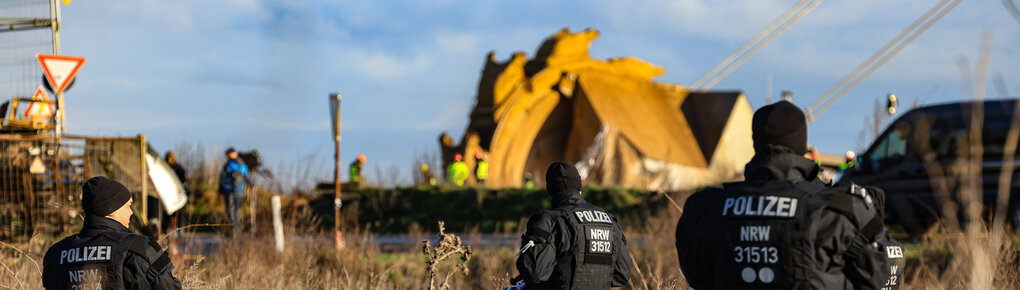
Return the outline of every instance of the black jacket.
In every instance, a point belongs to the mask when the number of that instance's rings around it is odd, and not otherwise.
[[[171,168],[182,184],[186,186],[187,185],[188,175],[187,177],[187,172],[183,167],[183,166],[178,163],[174,162],[176,163],[171,163],[169,164]]]
[[[181,289],[181,282],[171,274],[173,266],[166,254],[151,238],[134,234],[118,222],[108,218],[91,215],[86,215],[83,228],[79,233],[68,237],[50,247],[44,257],[43,284],[48,289],[70,289],[74,286],[89,288],[101,285],[106,289]]]
[[[577,189],[568,189],[552,195],[552,210],[540,212],[529,219],[526,232],[522,237],[522,247],[530,241],[534,241],[534,246],[521,254],[516,262],[516,266],[526,285],[525,289],[570,289],[574,284],[578,248],[576,230],[571,227],[571,222],[566,220],[577,212],[593,212],[604,213],[601,209],[585,201]],[[612,245],[612,253],[606,262],[605,273],[611,287],[625,286],[630,276],[631,260],[626,241],[622,231],[614,218],[605,213],[605,220],[611,220],[611,223],[605,223],[605,228],[610,229],[612,236],[608,239]]]
[[[827,186],[817,179],[819,166],[783,147],[776,147],[767,152],[759,152],[745,167],[745,182],[727,184],[723,189],[709,189],[694,194],[687,201],[677,227],[676,244],[680,267],[691,287],[701,289],[876,289],[886,283],[890,266],[885,250],[875,243],[885,232],[875,202],[865,192],[848,185]]]

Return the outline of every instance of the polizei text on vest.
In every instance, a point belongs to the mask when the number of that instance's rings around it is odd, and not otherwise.
[[[111,253],[111,246],[86,246],[84,247],[72,248],[61,251],[60,258],[60,264],[71,263],[97,261],[109,261]]]
[[[575,211],[574,213],[580,223],[603,223],[612,224],[613,222],[611,217],[606,213],[601,211],[591,210]]]
[[[750,196],[728,197],[724,202],[722,216],[750,216],[773,217],[783,217],[788,218],[795,217],[798,200],[797,198],[766,195],[754,195]]]

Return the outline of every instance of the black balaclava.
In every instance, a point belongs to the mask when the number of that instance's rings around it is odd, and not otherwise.
[[[570,189],[581,190],[581,178],[576,168],[571,163],[564,161],[559,161],[550,165],[546,174],[546,187],[550,195],[551,194],[555,194]]]

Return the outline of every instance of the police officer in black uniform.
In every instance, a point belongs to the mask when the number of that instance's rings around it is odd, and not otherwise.
[[[886,235],[881,209],[885,193],[848,183],[829,186],[818,180],[819,166],[802,156],[806,151],[807,135],[805,117],[801,110],[789,102],[783,101],[762,108],[755,112],[752,122],[752,133],[755,155],[745,168],[745,181],[727,184],[723,188],[705,190],[692,195],[687,201],[677,227],[676,246],[681,269],[691,287],[703,289],[895,289],[900,281],[896,280],[902,273],[902,250]]]
[[[625,285],[629,279],[631,262],[626,240],[615,218],[596,206],[585,201],[581,194],[581,179],[576,168],[568,162],[560,161],[552,164],[546,174],[547,189],[551,196],[552,210],[543,211],[530,217],[526,232],[522,237],[522,250],[515,264],[520,274],[511,284],[523,281],[523,289],[606,289]]]
[[[82,187],[82,207],[85,215],[83,228],[79,233],[66,238],[50,247],[45,255],[42,280],[46,289],[181,289],[181,284],[171,273],[173,266],[168,256],[152,238],[133,234],[127,227],[133,214],[131,209],[132,195],[124,185],[105,177],[92,177]]]

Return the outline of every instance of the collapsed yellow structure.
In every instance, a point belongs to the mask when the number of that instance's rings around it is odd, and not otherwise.
[[[524,173],[530,173],[538,184],[544,184],[544,172],[549,163],[560,160],[574,162],[586,184],[613,185],[650,190],[681,190],[739,179],[744,165],[753,155],[750,126],[752,108],[741,92],[692,92],[684,86],[652,81],[665,71],[661,68],[633,57],[598,60],[590,58],[587,47],[599,36],[596,29],[573,33],[565,29],[546,39],[532,60],[519,51],[507,62],[497,63],[494,52],[489,52],[480,82],[477,98],[466,133],[457,146],[445,133],[440,139],[445,162],[450,162],[455,151],[463,153],[470,169],[474,167],[473,155],[479,151],[488,157],[490,172],[486,185],[492,187],[515,187],[522,186]]]

